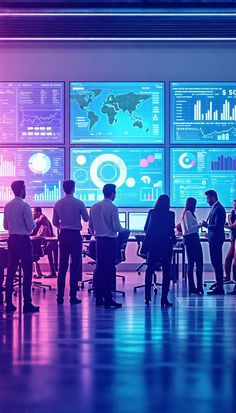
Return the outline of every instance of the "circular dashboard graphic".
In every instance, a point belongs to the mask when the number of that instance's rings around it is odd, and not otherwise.
[[[92,182],[99,188],[102,189],[104,185],[108,183],[112,183],[119,187],[125,182],[127,175],[127,168],[125,162],[118,156],[114,154],[104,154],[99,156],[92,162],[90,170],[90,174]]]
[[[189,169],[196,165],[196,159],[194,155],[191,153],[186,153],[188,152],[181,154],[179,158],[179,164],[182,168],[187,169]]]
[[[76,170],[73,175],[74,180],[80,184],[84,184],[88,179],[88,174],[86,170],[82,169],[80,170]]]
[[[51,166],[51,161],[49,157],[43,153],[34,153],[30,158],[28,162],[29,169],[34,173],[37,174],[46,174],[49,170]]]

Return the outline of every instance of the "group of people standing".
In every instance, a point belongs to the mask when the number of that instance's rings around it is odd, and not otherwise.
[[[56,203],[53,212],[53,225],[58,229],[60,256],[59,264],[57,301],[58,305],[62,305],[64,301],[66,274],[70,263],[70,305],[78,304],[82,301],[77,298],[78,282],[82,274],[82,220],[89,223],[89,230],[96,240],[96,269],[94,273],[94,285],[96,301],[96,306],[105,306],[105,308],[119,308],[123,306],[112,299],[112,288],[116,272],[117,234],[127,230],[120,225],[118,209],[113,203],[116,196],[116,186],[112,184],[106,184],[103,189],[104,199],[92,206],[89,215],[83,202],[74,197],[75,187],[75,181],[67,180],[63,182],[64,197]],[[34,220],[30,206],[25,202],[26,190],[24,181],[14,181],[11,186],[15,198],[4,207],[4,228],[9,231],[8,246],[8,266],[6,284],[6,312],[14,312],[16,308],[12,301],[13,285],[17,268],[20,261],[24,272],[23,289],[24,304],[23,312],[39,312],[39,307],[32,304],[31,292],[32,274],[32,246],[30,237],[32,234],[53,236],[53,230],[51,225],[44,217],[40,208],[35,208],[34,215]],[[200,226],[207,228],[211,261],[215,271],[216,277],[215,288],[207,293],[213,295],[224,294],[223,283],[222,248],[225,237],[224,232],[226,217],[225,210],[218,200],[216,192],[211,189],[205,193],[207,202],[212,208],[207,220],[198,224],[195,212],[197,200],[188,197],[181,222],[181,226],[188,259],[189,294],[203,294],[203,256],[198,231]],[[148,306],[151,300],[152,277],[157,265],[161,265],[163,270],[163,277],[161,307],[168,307],[173,306],[168,300],[173,249],[176,242],[175,229],[175,214],[170,209],[170,201],[168,195],[161,195],[158,199],[154,208],[149,211],[144,230],[146,234],[143,247],[147,255],[147,267],[145,279],[145,301]],[[236,201],[231,215],[228,228],[232,230],[232,239],[230,249],[226,259],[226,278],[229,279],[232,260],[234,278],[236,282],[235,235],[236,229]],[[47,252],[51,270],[51,276],[55,276],[52,258],[53,249],[49,248]],[[196,262],[197,287],[194,282],[193,269]],[[46,232],[40,233],[41,226]]]

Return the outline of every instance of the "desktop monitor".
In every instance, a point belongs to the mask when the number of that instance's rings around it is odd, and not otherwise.
[[[113,183],[117,186],[117,190],[115,204],[121,207],[152,207],[159,195],[164,192],[164,150],[159,148],[153,147],[146,148],[122,147],[102,148],[95,147],[83,148],[71,148],[70,157],[70,178],[76,181],[76,189],[75,196],[83,201],[87,207],[103,199],[102,187],[108,183]]]
[[[26,184],[26,200],[32,206],[53,206],[57,200],[61,199],[62,193],[62,182],[64,178],[64,149],[60,148],[39,148],[0,148],[0,205],[3,206],[7,202],[13,198],[13,194],[11,190],[11,183],[16,180],[24,180]]]
[[[170,183],[171,205],[174,207],[183,207],[188,197],[194,196],[197,200],[197,207],[207,207],[205,196],[205,192],[209,189],[214,189],[218,194],[220,202],[226,207],[230,207],[235,199],[236,187],[236,153],[234,148],[195,148],[172,148],[170,156],[170,174],[171,178]]]
[[[126,228],[126,213],[124,212],[119,212],[119,217],[120,223],[123,228]]]
[[[129,230],[133,232],[142,232],[144,231],[144,227],[146,222],[148,213],[146,212],[129,212]]]
[[[187,144],[191,145],[196,144],[213,144],[220,145],[236,143],[236,82],[172,82],[170,85],[170,122],[171,128],[170,132],[171,138],[171,143],[180,144],[180,145]]]
[[[2,212],[0,212],[0,233],[5,232],[7,231],[4,229],[3,223],[4,213]]]
[[[0,82],[0,144],[27,144],[32,145],[51,144],[64,143],[64,82]]]
[[[143,145],[164,143],[164,82],[72,82],[70,85],[70,143],[73,144],[101,144],[122,144],[126,145],[135,144]]]

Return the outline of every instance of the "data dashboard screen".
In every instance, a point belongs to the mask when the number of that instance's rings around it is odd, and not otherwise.
[[[118,144],[143,144],[164,143],[164,82],[84,82],[82,83],[74,82],[70,84],[70,141],[72,144],[81,143],[97,143]]]
[[[10,187],[11,183],[16,180],[24,180],[26,184],[26,200],[33,206],[52,206],[62,196],[62,181],[64,178],[64,149],[60,148],[0,148],[0,204],[3,205],[14,197]]]
[[[236,83],[224,82],[226,83],[206,82],[188,82],[182,83],[171,83],[170,90],[170,121],[171,127],[170,134],[172,143],[183,144],[229,144],[236,143]]]
[[[70,178],[76,181],[76,197],[84,201],[86,206],[90,206],[94,203],[103,199],[102,189],[105,184],[110,183],[114,183],[117,187],[117,191],[115,203],[119,206],[124,207],[147,207],[152,206],[160,194],[164,192],[164,150],[159,148],[150,147],[150,148],[115,147],[111,148],[71,148],[70,169]]]
[[[32,145],[64,143],[64,82],[0,82],[0,143],[9,144],[27,144]]]
[[[234,148],[184,148],[181,149],[171,148],[171,164],[170,173],[171,177],[170,184],[171,202],[172,206],[179,207],[185,205],[186,198],[194,196],[197,200],[200,207],[207,207],[204,193],[209,189],[214,189],[218,194],[219,199],[226,208],[231,206],[236,194],[236,152]]]

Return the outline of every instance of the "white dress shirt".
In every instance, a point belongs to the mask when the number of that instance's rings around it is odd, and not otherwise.
[[[104,197],[104,200],[93,205],[90,210],[89,228],[92,234],[96,237],[106,237],[113,238],[117,237],[117,233],[121,232],[125,229],[120,224],[118,209],[112,202],[112,200]]]
[[[81,230],[82,228],[81,217],[86,223],[89,219],[88,212],[83,202],[74,197],[72,194],[67,195],[56,203],[54,208],[53,215],[53,225],[61,229],[66,229]]]
[[[33,229],[35,229],[36,225],[34,221],[30,205],[24,201],[21,197],[16,197],[5,205],[4,212],[4,228],[8,231],[10,235],[30,235]]]
[[[184,214],[181,224],[182,228],[183,235],[188,235],[196,233],[198,233],[198,229],[202,226],[199,224],[198,224],[197,220],[190,211],[186,211]]]

